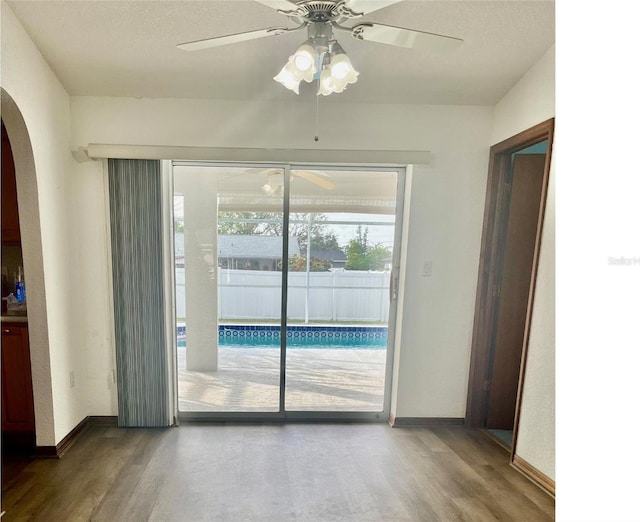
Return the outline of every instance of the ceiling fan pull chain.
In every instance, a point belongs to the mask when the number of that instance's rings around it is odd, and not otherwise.
[[[316,109],[315,128],[315,132],[314,141],[317,142],[319,141],[318,120],[319,122],[319,101],[320,95],[316,93]],[[318,80],[318,85],[319,83],[319,78]]]

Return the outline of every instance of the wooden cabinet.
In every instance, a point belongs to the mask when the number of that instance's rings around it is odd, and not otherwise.
[[[2,323],[2,335],[1,340],[2,362],[2,427],[3,437],[8,433],[31,435],[35,432],[35,421],[33,395],[29,349],[28,328],[26,323]]]
[[[2,124],[1,175],[1,239],[3,244],[14,245],[20,245],[20,232],[15,171],[11,147],[4,124]]]

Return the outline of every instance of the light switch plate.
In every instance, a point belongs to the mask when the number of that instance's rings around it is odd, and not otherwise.
[[[423,265],[422,274],[422,276],[427,277],[433,276],[432,275],[432,261],[425,261]]]

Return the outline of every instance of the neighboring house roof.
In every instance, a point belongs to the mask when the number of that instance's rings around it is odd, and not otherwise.
[[[316,250],[312,249],[310,253],[310,257],[315,259],[326,260],[334,262],[346,262],[347,259],[345,254],[342,250],[338,249],[328,250]]]
[[[250,259],[281,259],[282,255],[282,238],[278,236],[236,235],[219,235],[217,248],[219,257]],[[174,241],[176,254],[176,258],[184,258],[184,233],[176,233]],[[289,255],[300,255],[299,245],[296,237],[289,237]]]

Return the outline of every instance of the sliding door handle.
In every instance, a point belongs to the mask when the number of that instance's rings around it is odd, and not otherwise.
[[[397,270],[392,269],[390,275],[389,298],[391,302],[397,300],[398,294],[398,279]]]

